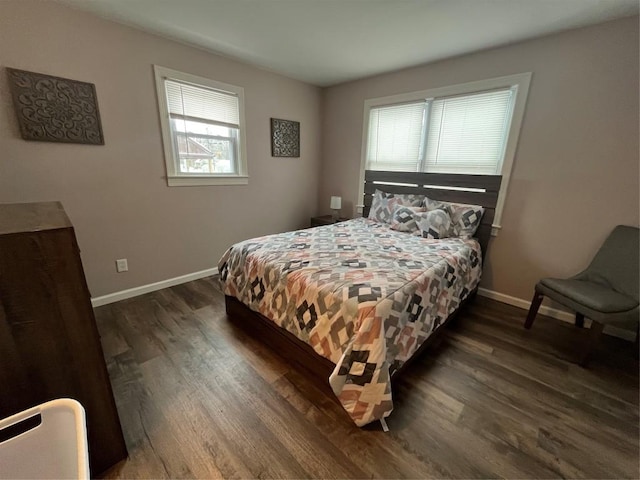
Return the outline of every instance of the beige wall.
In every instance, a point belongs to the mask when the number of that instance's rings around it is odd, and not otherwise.
[[[530,91],[499,236],[491,240],[482,287],[519,298],[530,299],[535,282],[542,276],[569,276],[584,267],[614,225],[619,224],[639,225],[638,16],[607,23],[336,86],[324,91],[323,114],[323,157],[319,205],[328,207],[330,195],[341,195],[350,206],[360,203],[357,197],[362,135],[363,107],[365,99],[444,86],[523,72],[533,72]]]
[[[638,17],[629,18],[345,84],[323,90],[194,48],[109,22],[54,2],[0,1],[0,67],[9,66],[91,82],[96,84],[106,146],[92,146],[26,142],[20,138],[4,71],[0,71],[0,202],[61,200],[75,224],[90,288],[94,297],[213,267],[229,244],[248,237],[307,226],[311,214],[328,211],[329,195],[343,195],[344,214],[356,204],[361,148],[363,105],[365,99],[530,71],[533,77],[500,234],[492,241],[482,286],[508,295],[528,299],[537,278],[547,275],[568,275],[583,267],[614,224],[639,224],[638,94]],[[152,68],[153,63],[245,87],[250,182],[249,186],[167,187]],[[269,118],[273,116],[301,121],[302,156],[298,159],[270,157]],[[130,272],[117,275],[114,259],[129,258]]]
[[[50,2],[0,1],[0,199],[1,203],[60,200],[74,222],[91,293],[98,296],[214,267],[225,249],[233,242],[253,236],[299,228],[307,225],[317,206],[319,172],[321,93],[320,89],[219,56],[129,28]],[[153,72],[153,63],[240,86],[245,88],[247,149],[250,180],[248,186],[167,187]],[[23,141],[20,137],[4,70],[7,66],[95,83],[105,139],[105,146],[71,145]],[[270,116],[301,121],[301,158],[270,158]],[[117,274],[113,260],[128,257],[130,272]]]

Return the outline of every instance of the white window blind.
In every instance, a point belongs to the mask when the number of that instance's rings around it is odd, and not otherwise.
[[[425,100],[421,102],[373,108],[370,111],[367,158],[370,169],[404,171],[418,171],[421,161],[423,137],[423,125],[425,113]]]
[[[206,120],[214,124],[236,128],[240,126],[238,96],[235,94],[183,83],[167,79],[165,83],[169,113],[174,118],[181,118]]]
[[[510,89],[478,94],[436,99],[432,102],[425,157],[426,171],[433,172],[491,174],[499,173],[506,140],[506,135],[511,113],[511,103],[512,93]]]
[[[418,171],[441,173],[460,173],[493,174],[500,173],[512,112],[513,92],[509,88],[498,90],[454,96],[428,99],[410,103],[375,107],[370,109],[367,154],[367,168],[375,170]]]

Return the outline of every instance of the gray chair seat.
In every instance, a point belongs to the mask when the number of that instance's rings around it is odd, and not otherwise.
[[[632,298],[617,292],[608,287],[603,286],[592,282],[570,279],[543,278],[540,282],[540,285],[554,291],[552,292],[541,292],[549,294],[554,292],[564,296],[571,300],[588,308],[603,313],[619,313],[631,310],[638,306],[638,302]],[[549,296],[557,298],[554,294]]]

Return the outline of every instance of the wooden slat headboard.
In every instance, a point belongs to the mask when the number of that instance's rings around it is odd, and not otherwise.
[[[363,206],[363,216],[367,218],[372,203],[373,195],[376,189],[389,193],[408,193],[425,195],[431,199],[450,202],[470,204],[483,206],[485,209],[481,224],[476,233],[476,237],[480,244],[483,252],[483,257],[486,256],[487,247],[491,233],[502,176],[497,175],[440,174],[416,172],[400,172],[365,170],[365,177]]]

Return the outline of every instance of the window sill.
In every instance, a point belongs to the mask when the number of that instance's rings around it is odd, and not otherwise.
[[[168,186],[198,186],[221,185],[247,185],[249,177],[247,176],[225,176],[209,177],[201,176],[203,177],[189,176],[172,176],[167,178],[167,182]]]

